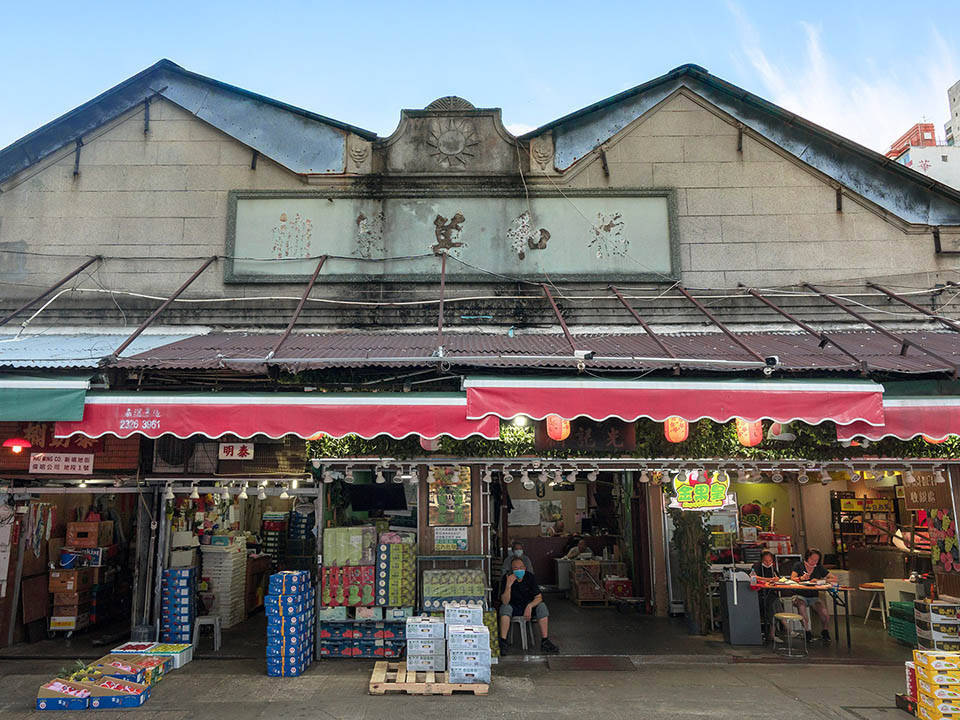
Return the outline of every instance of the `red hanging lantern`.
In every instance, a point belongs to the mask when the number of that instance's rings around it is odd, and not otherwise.
[[[667,440],[672,443],[679,443],[685,441],[689,435],[689,423],[684,419],[677,416],[672,416],[667,418],[664,424],[664,435]]]
[[[554,414],[550,414],[545,418],[547,434],[549,438],[555,441],[560,442],[569,437],[571,430],[571,426],[569,420],[565,419],[558,415]]]
[[[32,443],[24,438],[14,437],[6,440],[1,444],[5,448],[10,448],[13,453],[18,454],[25,448],[32,448]]]
[[[947,437],[940,439],[935,439],[929,436],[925,435],[924,434],[923,439],[928,444],[936,445],[944,443],[946,441]]]
[[[736,432],[738,440],[744,447],[753,447],[759,444],[763,438],[763,427],[761,421],[748,421],[741,418],[736,418]]]
[[[420,437],[419,441],[421,448],[429,452],[433,452],[439,449],[440,445],[440,437],[432,438],[428,438]]]

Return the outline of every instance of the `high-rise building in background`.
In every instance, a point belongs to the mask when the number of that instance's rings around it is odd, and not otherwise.
[[[960,80],[948,89],[948,97],[950,116],[944,127],[945,141],[947,145],[960,144]]]

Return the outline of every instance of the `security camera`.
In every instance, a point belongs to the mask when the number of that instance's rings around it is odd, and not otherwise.
[[[780,360],[778,356],[774,355],[764,357],[764,361],[767,366],[773,368],[779,366]]]
[[[574,357],[580,360],[590,360],[594,358],[595,352],[591,350],[574,350]]]

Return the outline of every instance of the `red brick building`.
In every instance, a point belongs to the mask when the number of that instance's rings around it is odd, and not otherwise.
[[[889,159],[898,157],[907,149],[911,147],[924,147],[936,145],[935,125],[932,123],[918,123],[913,126],[892,144],[886,155]]]

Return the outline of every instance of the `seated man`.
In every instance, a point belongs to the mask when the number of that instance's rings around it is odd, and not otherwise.
[[[830,641],[830,636],[827,628],[830,617],[826,603],[821,600],[819,590],[803,590],[796,593],[792,598],[795,609],[802,616],[808,642],[813,639],[811,622],[808,608],[813,607],[820,617],[822,624],[821,638],[824,645],[828,645]],[[804,556],[804,560],[795,564],[791,576],[792,580],[800,582],[823,580],[830,582],[836,582],[836,577],[829,573],[821,564],[822,554],[818,548],[809,548]]]
[[[500,647],[501,655],[508,654],[507,638],[512,618],[518,616],[524,616],[527,620],[536,619],[541,635],[541,652],[551,654],[558,653],[559,649],[548,639],[548,610],[544,603],[540,589],[532,572],[527,571],[523,559],[516,557],[512,560],[510,573],[504,575],[501,588],[500,625]]]
[[[519,558],[523,560],[525,569],[531,573],[535,571],[531,560],[525,553],[525,549],[521,541],[516,540],[511,544],[511,549],[507,554],[502,564],[501,575],[506,575],[511,572],[511,566],[513,558]]]
[[[563,559],[583,559],[581,560],[591,559],[593,555],[592,551],[587,544],[585,540],[580,539],[576,545],[571,548],[566,554]]]

